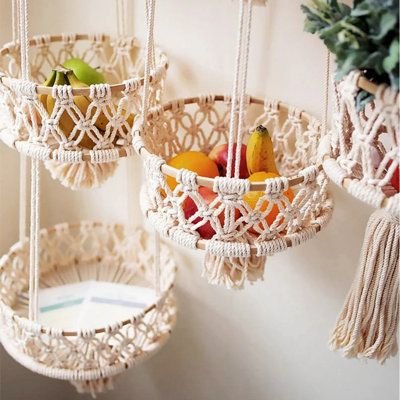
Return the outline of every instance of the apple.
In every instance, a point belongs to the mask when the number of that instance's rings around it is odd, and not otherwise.
[[[394,189],[395,189],[398,194],[399,192],[399,188],[400,184],[399,179],[399,164],[395,169],[392,175],[390,182]],[[387,163],[386,168],[388,171],[392,163],[392,160],[391,160]]]
[[[211,239],[216,233],[210,222],[208,221],[203,225],[198,228],[197,227],[197,231],[203,239]],[[192,198],[188,197],[184,203],[184,214],[186,219],[188,219],[192,216],[198,211],[198,207]],[[206,187],[200,186],[198,190],[199,193],[204,200],[207,205],[211,204],[217,196],[212,190]],[[225,213],[223,210],[218,216],[221,226],[223,226],[225,218]],[[193,224],[196,224],[202,221],[202,217],[199,216],[193,220]],[[235,221],[240,217],[240,211],[237,209],[235,209]],[[215,206],[215,208],[219,208],[220,202],[218,202]]]
[[[202,238],[207,239],[211,239],[216,233],[210,222],[208,222],[196,229]],[[198,207],[192,198],[188,197],[185,201],[184,206],[184,210],[185,218],[188,219],[198,211]],[[206,187],[201,186],[198,190],[199,193],[204,200],[208,206],[217,196],[212,190]],[[199,216],[193,220],[194,225],[203,219]],[[221,216],[224,217],[222,212],[219,217],[221,221]]]
[[[228,143],[215,146],[213,150],[209,154],[209,158],[211,158],[218,166],[221,176],[226,176],[227,167],[228,159]],[[245,179],[249,177],[246,158],[246,145],[242,144],[241,147],[241,155],[239,173],[239,178]],[[232,177],[234,174],[234,169],[236,157],[236,151],[237,145],[236,142],[233,146],[232,169]]]

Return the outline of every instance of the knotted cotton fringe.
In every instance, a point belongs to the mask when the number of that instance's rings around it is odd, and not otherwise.
[[[53,179],[59,180],[62,185],[73,190],[87,189],[99,187],[110,177],[114,174],[118,164],[116,161],[101,163],[93,163],[89,161],[84,161],[80,163],[62,163],[52,160],[45,161],[45,166],[50,172]]]
[[[202,277],[206,278],[209,284],[221,286],[225,286],[229,289],[243,289],[246,280],[252,282],[263,279],[266,260],[266,256],[257,257],[253,255],[249,257],[225,257],[206,252],[205,258],[203,264]],[[250,235],[243,235],[240,241],[251,243],[251,239]]]
[[[112,376],[107,378],[102,378],[94,380],[78,381],[71,381],[71,384],[76,388],[77,392],[81,394],[88,393],[94,398],[96,398],[97,394],[102,393],[106,391],[114,389],[113,380]]]
[[[399,219],[383,210],[373,212],[368,222],[361,254],[358,276],[353,283],[342,311],[338,319],[329,344],[333,350],[342,349],[345,356],[369,359],[376,359],[382,363],[389,357],[397,353],[397,334],[399,306],[399,278],[398,274],[400,229]]]

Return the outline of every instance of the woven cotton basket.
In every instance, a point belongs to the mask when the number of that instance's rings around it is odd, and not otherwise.
[[[7,144],[22,153],[44,161],[51,174],[63,184],[74,189],[97,187],[115,172],[118,159],[132,154],[131,131],[134,116],[140,112],[143,87],[143,58],[141,50],[136,39],[132,37],[113,39],[106,35],[65,34],[61,35],[41,35],[30,40],[30,51],[29,58],[31,82],[20,79],[20,46],[15,42],[7,43],[0,51],[0,138]],[[47,87],[40,84],[45,81],[51,70],[72,57],[79,57],[103,73],[108,83],[77,89],[67,85]],[[160,99],[168,64],[165,56],[158,48],[155,52],[155,66],[151,73],[149,90],[150,104],[156,104]],[[67,113],[76,124],[71,132],[63,132],[60,126],[60,118]],[[91,102],[85,115],[73,101],[76,95],[86,96]],[[50,116],[40,99],[40,95],[52,96],[55,100],[55,106]],[[109,121],[100,130],[96,123],[100,115]]]
[[[208,250],[204,272],[210,283],[223,284],[229,287],[241,287],[245,280],[256,280],[263,276],[263,257],[297,245],[313,237],[329,220],[332,210],[332,202],[327,191],[327,178],[316,158],[321,129],[320,123],[305,112],[276,101],[264,101],[249,97],[245,134],[251,132],[255,126],[262,124],[267,127],[273,139],[277,164],[283,176],[261,182],[252,182],[248,180],[220,177],[212,179],[198,176],[193,172],[184,169],[178,170],[165,164],[176,154],[190,150],[198,150],[209,153],[216,144],[228,142],[230,99],[222,96],[202,96],[172,102],[154,108],[149,112],[146,124],[138,120],[134,128],[137,135],[134,145],[144,160],[147,179],[141,195],[143,211],[161,234],[189,248]],[[242,197],[250,191],[263,191],[262,198],[255,209],[251,209]],[[200,186],[208,186],[218,197],[208,206],[198,191]],[[209,240],[202,239],[196,229],[210,223],[216,234]],[[189,197],[197,204],[197,213],[185,218],[184,205]],[[279,214],[271,224],[267,223],[266,218],[273,204],[278,206]],[[178,186],[173,190],[167,185],[166,176],[176,177]],[[284,195],[290,186],[296,196],[290,204]],[[221,219],[228,213],[236,216],[230,224],[225,224]],[[260,210],[260,204],[269,202],[268,209]]]
[[[160,261],[162,265],[160,276],[160,293],[155,302],[128,320],[115,322],[107,326],[96,329],[69,332],[32,322],[27,318],[29,259],[29,241],[16,243],[0,261],[0,301],[1,323],[0,332],[2,344],[12,357],[31,370],[49,377],[72,381],[80,392],[89,392],[93,395],[111,387],[113,377],[148,357],[160,348],[168,338],[174,326],[176,317],[176,307],[173,291],[176,266],[166,246],[161,246]],[[40,237],[41,287],[45,288],[89,280],[104,281],[148,287],[152,287],[154,279],[153,264],[153,255],[147,234],[143,231],[138,229],[128,234],[123,226],[110,224],[81,222],[75,225],[61,224],[41,231]]]
[[[376,211],[372,214],[368,222],[359,261],[359,268],[334,328],[331,338],[331,347],[335,350],[342,350],[345,356],[366,359],[376,359],[382,363],[397,352],[397,336],[399,316],[399,291],[400,217],[399,168],[400,159],[399,91],[385,85],[375,85],[365,79],[359,71],[353,71],[336,86],[336,97],[332,131],[322,139],[319,151],[327,175],[336,183],[358,199],[374,207]],[[356,97],[361,88],[375,95],[374,99],[362,110],[357,109]]]
[[[324,161],[324,168],[331,180],[340,186],[345,188],[350,194],[375,208],[383,208],[394,214],[400,215],[400,194],[396,194],[390,187],[390,182],[400,163],[399,92],[385,85],[377,87],[374,101],[366,106],[365,110],[358,111],[356,105],[356,95],[360,89],[358,82],[363,79],[360,71],[353,71],[336,88],[336,109],[334,114],[333,127],[331,133],[323,138],[319,151]]]

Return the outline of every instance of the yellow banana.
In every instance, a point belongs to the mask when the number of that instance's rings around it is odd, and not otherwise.
[[[66,136],[67,138],[76,125],[68,113],[64,111],[60,118],[59,122],[59,126]],[[47,111],[50,117],[52,114],[55,106],[56,100],[51,96],[45,96],[47,97],[46,101]],[[56,75],[54,85],[65,85],[69,82],[66,81],[64,73],[60,71],[56,71]]]
[[[91,102],[91,101],[88,97],[84,96],[74,96],[74,102],[85,116]],[[82,82],[76,77],[73,71],[69,70],[68,69],[67,76],[70,85],[74,88],[84,88],[89,86]],[[100,113],[95,122],[95,126],[99,129],[103,131],[105,130],[107,125],[109,121],[102,111]],[[95,112],[94,108],[91,116],[93,116]]]
[[[43,86],[50,87],[51,87],[54,85],[56,78],[56,71],[54,70],[53,69],[51,73],[45,82],[44,81]],[[43,94],[40,94],[38,97],[40,102],[42,103],[46,110],[47,106],[47,95]]]
[[[266,172],[271,172],[279,174],[275,164],[275,160],[272,141],[268,130],[264,126],[260,125],[252,133],[247,144],[246,155],[247,166],[250,174],[263,171]]]

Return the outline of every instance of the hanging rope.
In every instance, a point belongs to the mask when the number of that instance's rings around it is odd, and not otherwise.
[[[243,53],[242,74],[241,79],[239,107],[239,117],[237,131],[237,140],[235,162],[235,178],[239,178],[239,173],[241,158],[241,149],[243,133],[243,129],[245,117],[246,105],[247,80],[248,72],[249,55],[251,34],[252,17],[252,13],[253,7],[252,0],[248,0],[246,28],[245,33],[245,40],[243,44],[244,46]]]
[[[39,233],[40,217],[39,213],[40,195],[40,180],[39,161],[32,157],[31,164],[31,205],[30,228],[30,256],[29,279],[29,319],[36,321],[38,314],[38,298],[39,276]],[[19,33],[21,60],[21,76],[24,81],[28,81],[30,74],[29,61],[28,16],[28,0],[18,0],[13,4],[14,10],[17,9],[16,17],[13,24],[15,26],[19,26]],[[25,238],[26,216],[26,160],[21,159],[20,186],[20,239]],[[16,7],[17,3],[19,7]]]
[[[127,35],[127,14],[128,16],[127,4],[126,0],[116,0],[116,4],[117,24],[117,34],[119,38],[128,36]]]
[[[232,177],[232,170],[234,147],[236,141],[236,149],[234,171],[234,177],[238,179],[241,159],[241,148],[246,106],[246,95],[248,68],[249,53],[251,32],[253,0],[241,0],[239,11],[238,35],[233,87],[229,134],[228,139],[227,177]],[[247,7],[244,6],[247,2]]]
[[[25,240],[26,235],[26,211],[27,181],[27,167],[26,156],[20,153],[19,160],[19,169],[20,173],[19,188],[19,241]],[[19,40],[20,34],[19,28],[20,22],[19,18],[20,4],[19,0],[12,0],[12,39],[14,44]]]
[[[329,103],[329,99],[330,77],[330,52],[331,51],[327,50],[326,55],[325,75],[324,76],[324,103],[323,112],[322,131],[325,136],[327,133],[328,113]]]
[[[142,104],[142,117],[144,122],[146,121],[149,107],[149,94],[150,74],[152,63],[154,67],[154,29],[155,7],[155,0],[146,0],[145,15],[146,13],[146,23],[147,31],[145,49],[145,57],[144,80]],[[157,231],[154,228],[154,284],[157,297],[160,295],[160,237]]]

